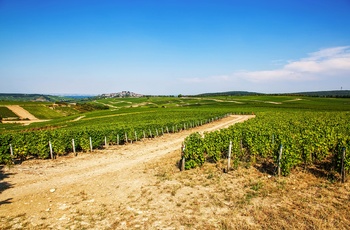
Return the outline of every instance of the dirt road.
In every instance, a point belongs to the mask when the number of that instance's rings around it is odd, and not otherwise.
[[[242,122],[255,116],[238,116],[234,115],[203,126],[173,134],[166,134],[160,137],[120,146],[111,146],[104,150],[97,150],[93,153],[81,153],[76,157],[71,156],[61,157],[55,160],[39,160],[27,161],[9,168],[3,166],[0,172],[0,228],[5,227],[12,229],[20,228],[47,229],[79,229],[83,228],[106,229],[118,229],[143,228],[147,225],[150,229],[165,228],[170,226],[181,227],[179,223],[166,223],[172,213],[163,214],[162,218],[158,217],[160,209],[144,206],[143,212],[130,205],[136,200],[143,198],[147,192],[152,194],[156,199],[162,192],[157,193],[157,183],[167,176],[168,171],[156,170],[163,159],[170,159],[172,163],[170,171],[177,171],[176,161],[180,156],[180,148],[184,138],[193,132],[200,132],[211,131],[227,127],[238,122]]]

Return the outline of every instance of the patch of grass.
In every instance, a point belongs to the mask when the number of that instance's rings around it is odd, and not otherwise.
[[[16,117],[19,117],[9,109],[6,107],[0,106],[0,118]]]
[[[256,181],[258,182],[254,182],[252,183],[250,188],[254,191],[257,192],[263,187],[263,183],[260,181]]]
[[[171,189],[171,195],[174,196],[175,196],[177,191],[181,188],[181,185],[173,185]]]
[[[278,179],[277,181],[278,187],[277,185],[278,189],[283,190],[287,189],[286,188],[286,183],[287,185],[286,180],[282,179]]]
[[[163,170],[161,171],[156,173],[155,175],[160,181],[164,181],[171,180],[172,176],[171,177],[171,172],[170,174],[167,170]]]
[[[22,106],[23,108],[32,114],[36,117],[40,119],[51,119],[60,118],[64,116],[61,112],[53,110],[48,107],[44,105],[39,104],[37,105],[30,105]]]

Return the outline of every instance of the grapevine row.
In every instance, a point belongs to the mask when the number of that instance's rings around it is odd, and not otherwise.
[[[75,151],[88,151],[92,148],[95,149],[102,148],[106,141],[109,144],[125,144],[123,143],[138,141],[144,138],[151,138],[162,135],[165,133],[173,133],[177,132],[205,124],[224,117],[228,114],[200,120],[188,119],[185,121],[166,121],[150,124],[152,122],[141,122],[116,126],[112,125],[92,125],[84,127],[63,128],[50,130],[42,130],[0,134],[0,163],[9,163],[12,158],[18,158],[24,160],[30,156],[46,159],[50,157],[50,149],[49,142],[51,143],[52,151],[57,155],[64,155]],[[72,145],[72,140],[74,140],[74,148]]]
[[[227,154],[230,140],[233,144],[232,149],[232,157],[236,160],[248,160],[253,162],[258,158],[268,159],[273,160],[276,165],[278,164],[278,154],[280,146],[283,146],[283,154],[280,162],[283,175],[288,175],[293,168],[303,165],[306,166],[325,161],[330,161],[335,169],[339,169],[341,152],[345,148],[350,150],[350,128],[349,119],[350,113],[334,112],[297,112],[293,113],[289,112],[267,112],[259,113],[255,118],[219,131],[207,133],[203,137],[197,133],[191,135],[185,139],[186,150],[185,148],[186,167],[187,169],[202,165],[205,160],[217,162]],[[350,158],[348,154],[345,160],[345,169],[350,171]]]

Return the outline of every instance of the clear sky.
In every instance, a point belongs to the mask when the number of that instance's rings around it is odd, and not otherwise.
[[[163,95],[192,94],[229,91],[252,91],[266,93],[275,93],[346,89],[350,90],[350,0],[202,0],[198,1],[166,0],[124,0],[0,0],[0,93],[88,94],[97,94],[117,92],[126,90],[144,94]]]

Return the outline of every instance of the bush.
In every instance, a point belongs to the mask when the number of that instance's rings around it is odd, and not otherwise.
[[[201,136],[198,132],[190,134],[188,137],[185,138],[185,143],[184,141],[185,147],[184,153],[185,161],[185,169],[189,169],[197,167],[202,165],[205,161],[204,152],[205,152],[205,148],[202,137]]]

